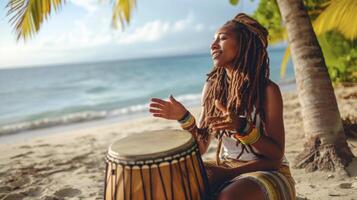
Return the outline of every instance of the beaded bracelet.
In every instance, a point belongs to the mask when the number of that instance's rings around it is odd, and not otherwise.
[[[187,120],[190,115],[190,112],[188,111],[186,111],[182,118],[179,120],[178,121],[179,123],[183,123]]]
[[[255,143],[259,140],[261,136],[260,131],[256,128],[255,127],[253,128],[252,129],[248,135],[242,136],[238,134],[235,134],[234,137],[239,140],[240,140],[240,142],[246,145],[251,145]]]
[[[194,117],[187,111],[183,117],[182,119],[178,120],[178,121],[181,125],[181,127],[185,130],[192,131],[196,126],[196,122]]]

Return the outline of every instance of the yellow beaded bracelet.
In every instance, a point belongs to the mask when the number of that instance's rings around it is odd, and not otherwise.
[[[185,129],[191,126],[191,125],[195,123],[195,119],[192,115],[185,123],[181,124],[181,126],[184,130]]]
[[[261,135],[260,134],[260,133],[257,128],[253,128],[248,135],[242,136],[241,136],[237,134],[234,135],[236,139],[240,140],[240,142],[246,145],[250,145],[255,143],[259,140]]]

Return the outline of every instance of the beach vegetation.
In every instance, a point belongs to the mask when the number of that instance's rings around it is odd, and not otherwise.
[[[296,82],[298,95],[301,106],[301,112],[303,120],[305,139],[307,140],[304,146],[304,150],[296,157],[294,166],[298,168],[304,168],[308,171],[322,170],[329,171],[337,171],[346,172],[346,168],[354,157],[347,143],[344,129],[331,80],[329,76],[324,57],[323,52],[317,38],[307,9],[305,8],[303,0],[276,0],[277,5],[286,29],[292,60],[294,65]]]
[[[357,2],[353,0],[345,0],[341,1],[329,0],[304,0],[305,7],[313,24],[314,30],[317,36],[324,55],[330,78],[334,83],[357,82],[357,39],[357,24],[353,25],[353,23],[357,23],[357,17],[354,13],[357,9]],[[265,26],[269,31],[269,42],[273,44],[287,40],[286,30],[281,18],[280,12],[278,7],[276,1],[266,0],[260,0],[258,8],[253,16]],[[284,78],[288,60],[290,57],[290,49],[288,45],[281,65],[281,77]]]

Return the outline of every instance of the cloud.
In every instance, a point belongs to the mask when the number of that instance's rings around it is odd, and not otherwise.
[[[160,40],[163,37],[169,33],[170,29],[170,23],[166,22],[163,22],[159,20],[158,20],[146,23],[143,27],[139,27],[135,29],[132,33],[121,33],[117,34],[117,39],[116,39],[118,44],[130,44],[142,42],[151,42]]]
[[[179,20],[175,22],[174,21],[173,28],[173,32],[177,32],[185,30],[191,23],[193,23],[194,18],[192,14],[193,13],[189,13],[185,19]]]
[[[89,12],[95,12],[99,7],[99,1],[97,0],[69,0],[69,2],[84,9]]]
[[[131,44],[143,42],[153,42],[158,41],[166,36],[170,34],[174,34],[182,32],[188,30],[192,27],[197,27],[193,24],[194,22],[194,18],[192,14],[188,14],[186,18],[182,19],[172,22],[157,20],[151,22],[147,22],[144,26],[136,28],[133,32],[121,33],[117,34],[116,40],[118,44]]]
[[[70,31],[57,35],[52,35],[46,36],[36,43],[44,49],[61,49],[66,50],[73,49],[84,48],[114,43],[120,45],[128,45],[154,42],[158,41],[170,35],[180,33],[187,31],[194,31],[198,32],[203,29],[203,25],[195,23],[193,14],[189,13],[186,17],[172,22],[160,20],[155,20],[147,22],[143,25],[135,28],[129,29],[125,32],[118,30],[111,29],[110,24],[110,17],[107,15],[98,11],[88,14],[87,16],[74,22],[76,28]],[[94,27],[93,24],[97,24]]]

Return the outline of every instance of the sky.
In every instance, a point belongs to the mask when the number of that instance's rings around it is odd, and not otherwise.
[[[17,41],[15,33],[7,15],[6,5],[9,0],[0,0],[0,68],[32,67],[68,63],[92,62],[153,57],[199,54],[209,53],[209,47],[215,32],[220,26],[240,12],[252,14],[257,7],[259,1],[243,0],[236,6],[231,5],[228,0],[182,0],[178,1],[158,0],[137,0],[137,5],[132,14],[131,21],[124,31],[113,29],[111,23],[112,6],[109,0],[67,0],[60,11],[52,14],[48,20],[44,22],[39,32],[28,41]]]

